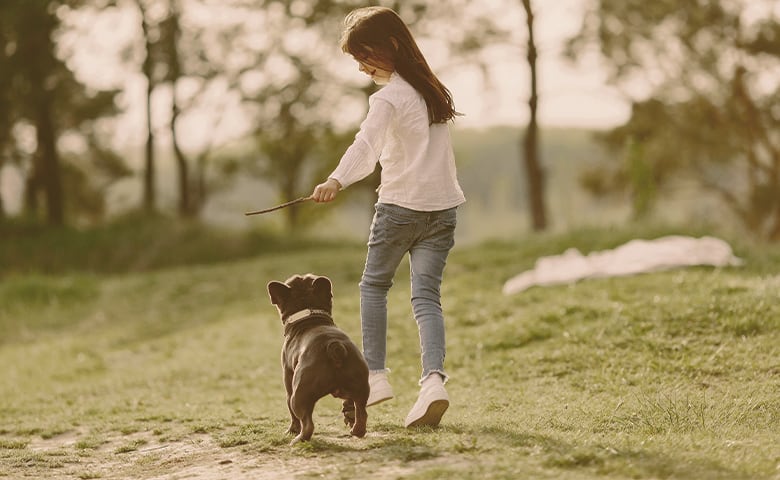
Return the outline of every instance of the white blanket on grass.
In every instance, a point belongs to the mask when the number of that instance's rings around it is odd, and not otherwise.
[[[729,244],[720,239],[708,236],[697,238],[682,236],[667,236],[652,240],[632,240],[612,250],[597,251],[584,256],[577,249],[571,248],[560,255],[541,257],[536,261],[534,269],[519,274],[506,281],[503,287],[503,293],[508,295],[517,293],[537,285],[548,285],[572,283],[581,279],[628,275],[687,266],[709,265],[714,266],[738,266],[743,264],[742,260],[734,255]]]

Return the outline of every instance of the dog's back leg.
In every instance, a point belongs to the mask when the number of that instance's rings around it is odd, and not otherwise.
[[[286,433],[289,434],[296,435],[300,433],[301,429],[300,421],[298,420],[293,411],[291,403],[292,397],[292,385],[293,373],[292,369],[284,369],[284,381],[287,397],[287,405],[291,420],[290,425]]]
[[[310,441],[314,431],[313,415],[314,405],[318,399],[312,397],[307,395],[299,395],[297,391],[291,398],[291,407],[293,412],[300,422],[301,430],[299,434],[294,438],[290,444],[292,445],[301,441]]]
[[[350,433],[354,436],[362,438],[365,435],[367,427],[367,422],[366,399],[362,399],[354,401],[355,413],[355,420]]]
[[[344,417],[344,422],[347,426],[352,427],[355,422],[355,405],[353,399],[345,399],[342,403],[342,413]]]

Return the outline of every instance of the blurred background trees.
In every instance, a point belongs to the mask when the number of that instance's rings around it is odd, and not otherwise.
[[[650,212],[659,193],[692,178],[706,192],[714,192],[728,209],[755,235],[776,240],[780,239],[780,58],[780,28],[776,2],[760,0],[707,0],[695,2],[623,0],[591,0],[579,34],[570,41],[568,53],[574,57],[586,55],[589,46],[596,46],[610,73],[611,80],[624,87],[634,106],[628,122],[601,135],[602,142],[621,153],[612,164],[600,165],[586,175],[587,185],[600,192],[628,189],[632,192],[635,216],[641,217]]]
[[[4,108],[0,125],[0,167],[6,162],[16,163],[25,173],[24,209],[30,216],[44,217],[50,225],[63,225],[68,211],[74,216],[100,216],[103,208],[102,193],[112,180],[128,173],[120,158],[108,149],[100,135],[99,120],[115,113],[114,91],[92,91],[79,81],[63,59],[58,56],[58,38],[62,9],[89,5],[89,1],[77,2],[8,0],[0,3],[0,26],[2,86],[0,105]],[[76,153],[71,146],[79,147],[83,155]]]
[[[69,51],[86,29],[82,26],[110,15],[136,18],[133,37],[89,39],[85,42],[114,42],[118,58],[116,65],[131,74],[141,73],[145,81],[145,145],[141,170],[144,209],[149,213],[160,210],[158,191],[171,189],[161,184],[158,145],[163,138],[170,144],[175,165],[176,209],[181,217],[197,216],[206,203],[210,188],[218,188],[229,174],[257,175],[277,186],[277,201],[288,200],[306,193],[332,169],[353,136],[371,86],[355,84],[343,71],[353,64],[333,62],[344,14],[365,3],[357,1],[241,0],[214,2],[206,0],[32,1],[3,2],[2,56],[3,76],[3,121],[0,139],[4,162],[15,162],[25,177],[25,216],[37,216],[40,196],[44,201],[48,224],[57,225],[66,221],[65,206],[71,204],[70,223],[99,221],[103,202],[96,188],[84,189],[85,180],[72,175],[74,184],[63,185],[63,170],[81,165],[82,174],[102,168],[116,179],[128,173],[129,160],[99,144],[110,136],[89,126],[103,117],[114,115],[112,129],[122,128],[116,89],[91,91],[74,77],[73,61],[77,52]],[[465,54],[476,52],[482,44],[498,34],[463,0],[442,1],[434,7],[422,1],[387,2],[422,34],[449,25],[466,25],[450,32],[447,43]],[[244,126],[240,140],[246,143],[241,153],[219,154],[218,130],[228,109],[240,109]],[[73,163],[63,161],[64,135],[76,135]],[[198,116],[197,139],[184,148],[182,138],[190,136],[193,116]],[[286,210],[290,228],[299,225],[297,208]],[[354,110],[351,118],[344,119],[344,110]],[[464,24],[466,14],[474,23]]]

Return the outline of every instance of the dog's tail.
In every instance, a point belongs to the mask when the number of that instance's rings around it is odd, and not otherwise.
[[[333,362],[336,368],[340,368],[343,364],[348,354],[347,349],[343,342],[337,340],[329,342],[326,348],[327,353],[330,358]]]

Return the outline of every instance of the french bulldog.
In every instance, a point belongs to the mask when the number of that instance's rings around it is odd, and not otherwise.
[[[332,316],[332,283],[327,277],[307,274],[292,276],[284,282],[272,281],[268,283],[267,288],[272,304],[278,309],[284,329],[284,342],[281,354],[284,382],[291,422],[287,433],[297,435],[290,444],[310,440],[314,431],[313,414],[314,406],[319,399],[329,394],[343,400],[343,411],[345,424],[351,427],[352,436],[363,437],[366,432],[367,416],[366,405],[369,394],[368,367],[362,353],[346,334],[335,325]]]

